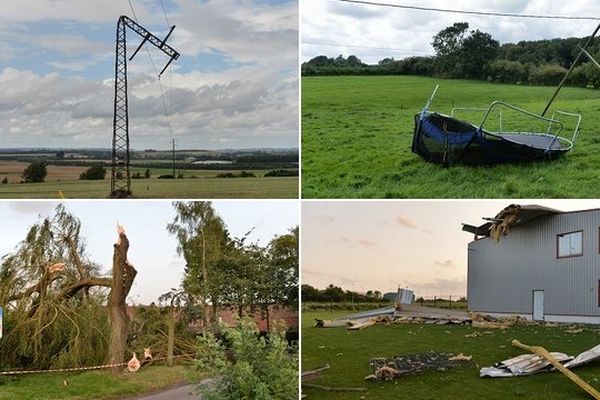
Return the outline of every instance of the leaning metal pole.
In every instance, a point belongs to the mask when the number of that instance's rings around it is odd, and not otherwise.
[[[113,131],[112,150],[111,183],[110,198],[124,198],[131,197],[130,164],[129,141],[128,106],[127,75],[126,27],[124,18],[122,16],[118,21],[117,26],[115,60],[114,103]]]
[[[578,62],[586,48],[590,45],[592,41],[600,29],[600,24],[599,24],[583,46],[575,59],[571,65],[571,66],[558,86],[540,116],[544,116],[548,110],[558,94],[562,87],[566,82],[568,78]]]

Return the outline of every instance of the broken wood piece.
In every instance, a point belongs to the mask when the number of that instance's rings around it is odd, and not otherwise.
[[[347,329],[350,330],[359,330],[367,328],[372,326],[376,324],[376,323],[375,319],[368,319],[366,320],[349,321],[349,325]]]
[[[538,346],[529,346],[521,343],[516,339],[512,341],[512,345],[540,356],[547,360],[549,362],[557,369],[567,376],[570,379],[583,389],[594,398],[597,400],[600,400],[600,393],[590,385],[574,373],[568,369],[564,366],[549,353],[544,347]]]
[[[326,320],[316,319],[315,317],[315,327],[324,328],[346,327],[349,323],[349,320]]]
[[[307,376],[317,375],[317,374],[330,368],[329,364],[324,364],[326,365],[308,371],[302,372],[301,377],[303,378]]]
[[[462,353],[461,353],[457,355],[449,358],[450,361],[469,361],[473,358],[472,357],[471,355],[467,356]]]
[[[362,387],[336,387],[320,385],[307,383],[302,383],[302,387],[317,389],[324,390],[324,391],[343,392],[360,392],[367,391],[367,389]]]

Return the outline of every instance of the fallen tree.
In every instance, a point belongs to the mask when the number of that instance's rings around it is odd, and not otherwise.
[[[45,368],[52,366],[62,366],[66,363],[86,363],[99,361],[97,356],[83,356],[88,352],[104,352],[104,360],[108,363],[124,363],[127,343],[128,319],[126,312],[126,299],[137,273],[127,258],[129,241],[122,226],[118,226],[118,239],[114,245],[112,272],[110,277],[99,276],[99,267],[88,259],[85,252],[85,242],[80,236],[81,222],[59,204],[53,217],[45,219],[30,229],[25,240],[20,243],[15,252],[4,257],[0,269],[0,303],[7,311],[7,334],[0,348],[0,362],[4,365]],[[108,307],[108,331],[101,321],[106,314],[105,300]],[[91,290],[95,288],[109,288],[108,297],[103,291]],[[31,339],[25,344],[22,340],[23,336]],[[113,367],[114,372],[121,371],[122,367]]]

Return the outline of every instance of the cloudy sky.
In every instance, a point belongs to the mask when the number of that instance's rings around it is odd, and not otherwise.
[[[173,287],[178,287],[182,277],[185,261],[176,252],[177,240],[166,231],[166,226],[175,216],[171,202],[165,201],[137,201],[116,202],[98,201],[69,201],[65,203],[69,210],[82,221],[82,236],[86,238],[89,258],[103,266],[103,272],[109,273],[112,265],[113,244],[117,238],[116,229],[117,221],[124,226],[130,242],[129,259],[138,272],[129,297],[130,302],[148,304]],[[232,201],[213,201],[214,208],[224,220],[232,236],[240,237],[254,227],[253,231],[247,240],[265,245],[276,235],[285,234],[299,223],[299,212],[297,202],[284,200],[272,201]],[[27,230],[42,218],[52,214],[58,203],[47,201],[0,201],[0,219],[4,233],[11,232],[0,236],[0,257],[12,252],[20,241],[24,240]]]
[[[581,37],[590,35],[599,21],[578,21],[477,16],[402,9],[341,2],[337,0],[302,0],[301,5],[302,37],[302,59],[305,61],[322,54],[331,57],[354,54],[367,63],[374,63],[386,57],[403,58],[410,56],[434,55],[431,40],[436,33],[455,22],[463,21],[469,23],[471,29],[479,29],[490,34],[502,43],[575,36]],[[460,10],[552,15],[600,16],[600,8],[596,0],[455,0],[451,2],[443,0],[384,0],[379,2],[385,3]]]
[[[511,202],[507,200],[401,201],[304,202],[302,206],[302,282],[322,289],[331,283],[347,290],[365,291],[378,289],[383,292],[396,291],[399,285],[415,290],[417,296],[462,296],[466,295],[467,245],[473,239],[473,235],[462,231],[462,222],[480,226],[485,222],[481,217],[493,217]],[[596,208],[600,208],[600,200],[520,200],[518,204],[539,204],[565,211]]]
[[[160,0],[131,0],[139,22],[161,38],[168,32],[167,17],[170,25],[177,25],[170,44],[182,54],[162,77],[160,84],[147,52],[143,49],[129,65],[130,121],[131,146],[136,149],[169,147],[171,135],[178,140],[179,148],[211,148],[298,147],[298,6],[296,0],[163,0],[167,16],[163,12]],[[118,17],[123,14],[134,17],[127,0],[19,0],[0,7],[0,129],[3,147],[111,147],[115,30]],[[168,61],[162,52],[147,45],[158,70]],[[141,40],[134,32],[128,31],[128,55],[132,53]]]

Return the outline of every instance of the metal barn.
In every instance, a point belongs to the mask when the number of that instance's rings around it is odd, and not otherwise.
[[[487,218],[488,222],[480,226],[463,225],[463,230],[475,234],[475,240],[468,244],[468,270],[467,287],[469,311],[495,315],[518,315],[529,319],[561,322],[600,323],[600,209],[565,212],[538,206],[526,206],[510,205],[494,218]]]

